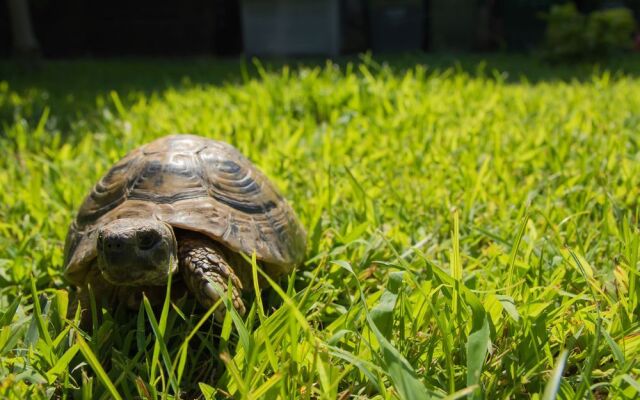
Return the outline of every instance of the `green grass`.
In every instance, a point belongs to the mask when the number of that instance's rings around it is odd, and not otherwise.
[[[0,398],[225,398],[464,398],[637,398],[640,394],[640,231],[638,227],[640,186],[640,59],[632,58],[612,66],[549,67],[521,57],[499,56],[479,65],[480,58],[465,58],[456,67],[447,59],[400,59],[384,67],[370,60],[304,67],[245,68],[234,60],[49,62],[37,75],[24,76],[9,64],[0,64],[0,123]],[[228,141],[245,153],[278,185],[310,233],[306,264],[256,298],[246,319],[230,312],[221,327],[189,298],[154,310],[145,302],[138,311],[104,310],[92,329],[80,330],[77,317],[68,317],[73,294],[62,280],[62,243],[75,211],[93,183],[129,150],[156,137],[175,132],[188,132]]]

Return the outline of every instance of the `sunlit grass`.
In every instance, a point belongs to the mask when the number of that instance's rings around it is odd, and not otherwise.
[[[13,77],[0,85],[0,356],[0,397],[19,398],[296,398],[541,398],[635,398],[640,395],[640,293],[638,213],[640,190],[640,78],[602,68],[578,80],[552,79],[553,67],[526,80],[482,66],[470,74],[459,68],[434,70],[421,65],[401,69],[381,66],[372,61],[304,68],[244,69],[235,64],[169,64],[175,80],[164,80],[162,64],[137,61],[128,71],[125,62],[112,67],[98,62],[69,64],[69,76]],[[174,132],[198,134],[230,142],[250,158],[278,185],[310,233],[306,264],[256,297],[245,319],[230,311],[221,327],[189,298],[154,309],[145,301],[137,313],[120,308],[104,310],[92,329],[79,329],[79,317],[71,315],[73,294],[62,280],[62,251],[66,230],[78,206],[94,182],[127,151],[154,138]],[[528,66],[519,58],[517,70],[526,72]],[[557,72],[565,78],[572,72],[565,68]]]

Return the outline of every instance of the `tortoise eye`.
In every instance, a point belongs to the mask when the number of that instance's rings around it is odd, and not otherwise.
[[[141,232],[138,236],[138,248],[142,250],[148,250],[155,246],[161,239],[160,235],[157,232],[150,231],[146,232]]]

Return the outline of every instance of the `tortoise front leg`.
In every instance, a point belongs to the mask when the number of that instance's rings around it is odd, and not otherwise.
[[[226,295],[231,282],[232,304],[240,315],[245,315],[246,309],[241,297],[242,283],[229,263],[221,248],[209,239],[202,237],[185,237],[178,240],[179,244],[179,249],[178,253],[180,266],[186,285],[203,307],[210,308],[220,299],[219,289]],[[216,320],[222,322],[224,318],[226,309],[222,303],[214,312]],[[214,285],[218,286],[217,290]]]

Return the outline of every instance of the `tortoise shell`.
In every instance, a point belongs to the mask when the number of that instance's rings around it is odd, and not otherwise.
[[[193,135],[174,135],[158,139],[132,151],[112,167],[97,183],[86,198],[68,232],[65,245],[65,276],[74,284],[81,285],[97,256],[97,231],[99,227],[119,218],[153,218],[163,221],[176,228],[201,233],[235,251],[251,254],[255,251],[257,259],[269,264],[268,272],[275,275],[288,272],[303,260],[306,244],[306,234],[292,209],[265,175],[237,150],[229,144]]]

